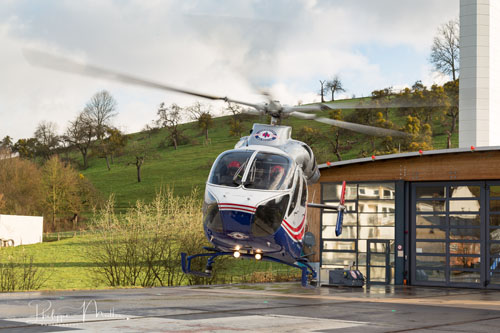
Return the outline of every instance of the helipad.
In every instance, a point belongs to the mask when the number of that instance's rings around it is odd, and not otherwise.
[[[333,332],[337,331],[360,332],[495,332],[500,325],[500,291],[496,291],[411,287],[373,287],[365,289],[335,288],[304,289],[297,284],[285,283],[229,286],[132,289],[16,293],[2,294],[0,302],[0,331],[17,332],[60,332],[69,331],[144,332]]]

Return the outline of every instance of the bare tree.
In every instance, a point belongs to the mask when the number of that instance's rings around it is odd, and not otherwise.
[[[453,80],[457,79],[459,68],[459,25],[458,18],[445,23],[438,28],[437,34],[434,38],[431,50],[430,61],[436,70],[445,74],[452,76]]]
[[[115,99],[105,90],[95,93],[90,100],[86,105],[84,111],[87,115],[87,117],[91,120],[94,127],[95,135],[99,141],[105,136],[106,129],[110,124],[111,119],[118,114],[115,112],[117,103]]]
[[[56,132],[57,130],[57,126],[54,122],[41,121],[38,125],[35,131],[34,136],[38,141],[37,154],[41,156],[46,159],[49,159],[53,152],[59,145],[60,139]]]
[[[88,166],[88,152],[93,140],[95,136],[95,132],[92,120],[89,118],[87,113],[83,110],[77,117],[74,121],[70,122],[65,134],[64,139],[71,144],[78,148],[82,155],[84,164],[83,166],[85,170]]]
[[[176,150],[180,141],[182,135],[182,131],[179,126],[182,119],[182,108],[174,103],[168,108],[164,106],[164,103],[161,103],[160,107],[157,112],[158,118],[156,121],[157,125],[161,127],[166,129],[168,133],[168,138],[171,140],[175,150]]]
[[[320,91],[319,91],[321,98],[321,103],[325,102],[324,101],[324,95],[326,90],[326,86],[325,85],[327,82],[327,80],[319,80],[320,84]]]
[[[342,85],[342,83],[338,75],[337,75],[330,81],[326,82],[326,84],[325,88],[331,91],[331,101],[334,101],[334,97],[335,93],[340,92],[345,92],[345,90]]]

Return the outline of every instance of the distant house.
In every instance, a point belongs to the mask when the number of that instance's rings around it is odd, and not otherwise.
[[[6,215],[0,215],[0,247],[33,244],[42,242],[43,230],[43,217],[39,216],[28,216]]]

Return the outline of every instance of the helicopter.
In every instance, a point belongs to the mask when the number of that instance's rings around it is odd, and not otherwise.
[[[306,253],[306,248],[315,245],[314,235],[307,231],[307,208],[317,208],[337,211],[336,236],[342,234],[346,183],[343,181],[339,205],[331,205],[308,203],[308,186],[319,181],[320,172],[312,149],[303,142],[291,138],[292,127],[280,125],[283,118],[290,116],[317,121],[372,136],[407,137],[405,132],[319,117],[310,112],[322,111],[333,108],[325,104],[290,106],[283,105],[266,94],[268,101],[264,103],[252,103],[175,87],[81,63],[61,57],[34,50],[24,50],[25,58],[34,65],[75,74],[108,79],[130,84],[180,93],[211,100],[218,100],[248,107],[247,113],[270,116],[270,124],[254,124],[250,135],[241,138],[233,149],[220,153],[212,166],[206,184],[203,207],[203,228],[211,247],[203,247],[206,252],[192,255],[181,253],[181,265],[184,273],[210,277],[217,257],[228,256],[276,262],[301,269],[301,282],[303,286],[316,283],[317,273],[307,259],[312,253]],[[207,258],[204,272],[192,269],[192,260],[199,257]],[[351,104],[342,108],[353,108]]]

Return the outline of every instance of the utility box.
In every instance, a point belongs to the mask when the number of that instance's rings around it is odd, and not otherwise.
[[[43,217],[30,216],[0,215],[0,247],[33,244],[42,242],[43,230]]]
[[[362,273],[358,270],[352,270],[336,269],[329,271],[329,285],[336,286],[362,287],[364,286],[365,279]]]

